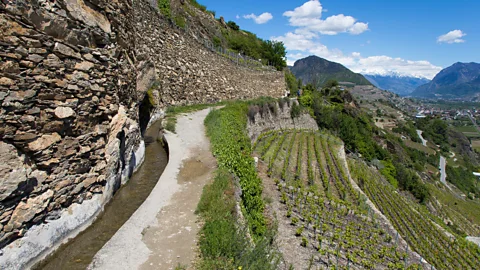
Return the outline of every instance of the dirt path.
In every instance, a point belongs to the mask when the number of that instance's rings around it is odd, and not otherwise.
[[[194,212],[199,201],[204,185],[209,182],[216,167],[216,162],[210,151],[210,143],[206,137],[203,122],[210,109],[180,116],[177,118],[176,134],[169,133],[165,135],[169,145],[170,158],[167,166],[159,181],[145,202],[124,225],[96,255],[89,269],[174,269],[179,265],[186,266],[189,270],[196,255],[196,248],[197,234],[201,226]]]

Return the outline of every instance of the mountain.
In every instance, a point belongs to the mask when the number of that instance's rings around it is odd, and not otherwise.
[[[401,76],[396,74],[388,75],[373,75],[363,74],[364,77],[370,82],[377,87],[381,89],[390,91],[396,93],[400,95],[407,95],[411,93],[418,87],[422,85],[430,82],[431,81],[425,78],[421,78],[406,76]]]
[[[462,63],[458,62],[449,67],[446,68],[439,72],[430,83],[420,86],[412,93],[412,96],[419,97],[427,97],[434,98],[432,97],[443,98],[471,98],[480,95],[480,63]]]
[[[340,82],[350,82],[359,85],[371,85],[371,83],[360,74],[353,72],[339,63],[332,62],[316,56],[310,56],[303,59],[297,60],[290,69],[294,75],[304,83],[311,83],[317,88],[321,87],[330,79],[334,79]]]

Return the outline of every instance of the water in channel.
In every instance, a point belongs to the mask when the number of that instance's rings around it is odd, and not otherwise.
[[[157,121],[145,132],[145,138],[146,150],[144,162],[127,183],[117,191],[111,200],[105,207],[104,212],[100,214],[94,223],[76,237],[67,243],[60,246],[58,250],[34,267],[34,269],[50,269],[55,270],[62,269],[77,270],[82,270],[86,269],[93,259],[95,255],[128,219],[145,200],[151,192],[164,170],[168,162],[168,155],[162,143],[161,138],[158,140],[161,125],[161,121]]]

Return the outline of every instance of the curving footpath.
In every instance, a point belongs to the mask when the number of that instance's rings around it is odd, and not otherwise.
[[[169,150],[169,162],[158,182],[149,196],[133,215],[103,247],[95,256],[88,269],[175,269],[177,265],[190,266],[196,255],[196,248],[197,234],[201,226],[194,212],[199,201],[204,186],[212,177],[216,167],[216,161],[210,151],[210,144],[205,134],[204,120],[211,109],[199,111],[177,117],[176,134],[170,133],[165,134]]]

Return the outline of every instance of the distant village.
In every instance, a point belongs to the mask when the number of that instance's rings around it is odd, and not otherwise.
[[[415,110],[419,112],[414,116],[417,118],[425,118],[428,116],[432,116],[439,117],[444,120],[456,120],[459,118],[467,117],[471,117],[475,119],[480,116],[480,110],[474,109],[444,109],[434,108],[431,106],[426,107],[420,106]]]

